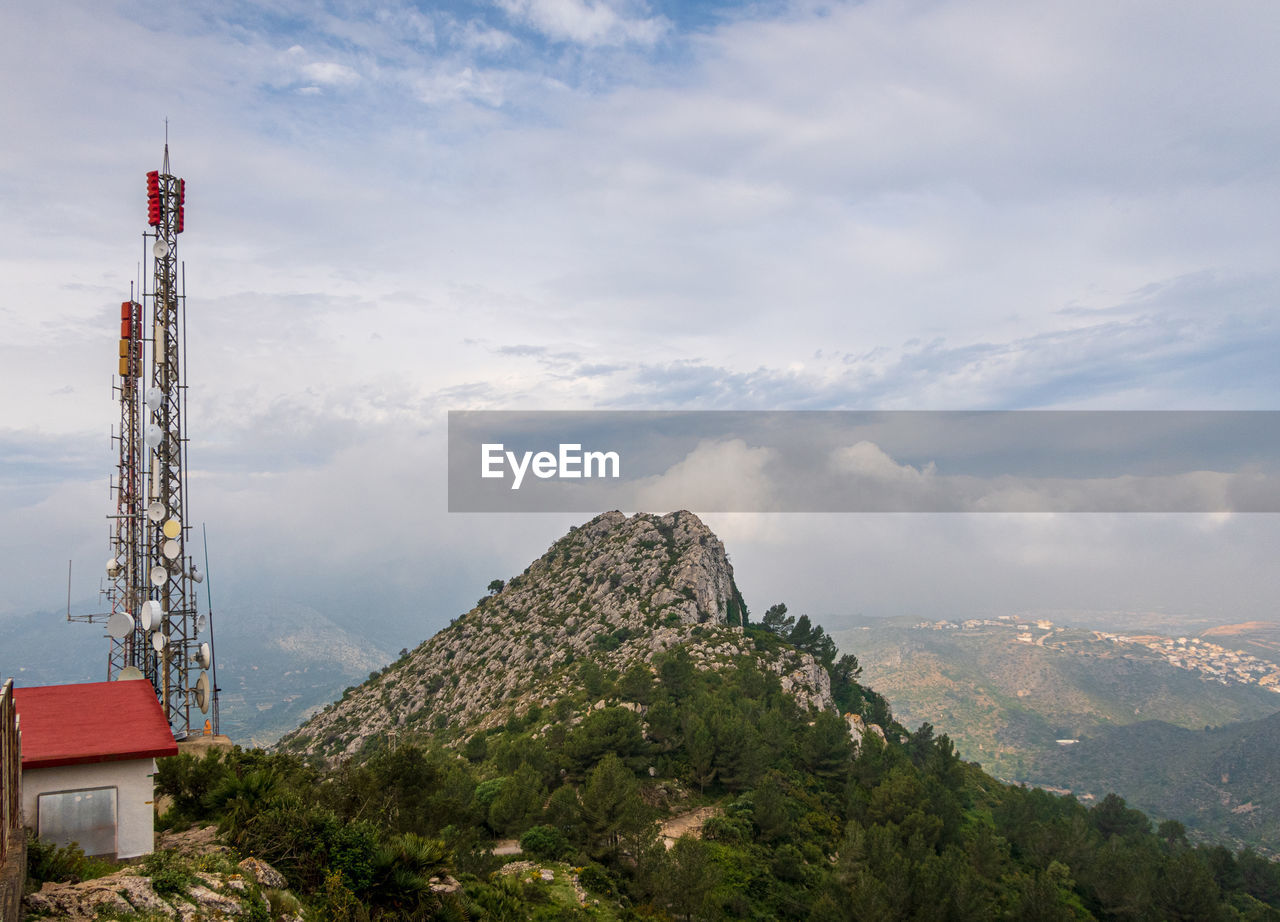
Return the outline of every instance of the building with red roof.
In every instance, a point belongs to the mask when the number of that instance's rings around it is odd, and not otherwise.
[[[25,822],[44,839],[61,845],[77,841],[87,854],[126,858],[152,852],[155,759],[178,754],[177,745],[152,685],[146,679],[64,685],[13,688],[13,694],[22,729],[22,797]]]

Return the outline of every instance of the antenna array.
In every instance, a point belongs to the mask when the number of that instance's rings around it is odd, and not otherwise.
[[[191,535],[186,498],[187,441],[183,420],[186,404],[184,316],[186,291],[180,291],[177,243],[185,222],[185,182],[171,173],[167,141],[162,169],[147,174],[149,232],[144,232],[144,264],[150,265],[150,287],[121,305],[118,382],[113,388],[119,403],[118,465],[112,488],[117,503],[111,531],[112,556],[107,563],[109,614],[76,616],[77,621],[106,619],[110,639],[107,680],[145,678],[152,683],[177,738],[204,731],[218,733],[218,690],[207,677],[213,660],[212,637],[202,642],[200,635],[207,620],[199,615],[195,584],[204,580],[187,545]]]

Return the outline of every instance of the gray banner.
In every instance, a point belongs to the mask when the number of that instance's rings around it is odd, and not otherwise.
[[[719,412],[604,411],[570,412],[455,411],[448,414],[449,509],[453,512],[595,512],[615,508],[629,511],[764,512],[1280,512],[1280,411],[1039,411],[923,412],[785,411]]]

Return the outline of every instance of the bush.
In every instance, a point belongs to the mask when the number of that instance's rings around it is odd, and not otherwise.
[[[542,860],[556,860],[564,856],[569,851],[569,843],[564,833],[556,827],[544,825],[533,826],[520,837],[520,846],[523,852],[529,853]]]
[[[36,890],[46,881],[61,882],[78,882],[105,876],[116,869],[110,861],[88,857],[77,843],[62,847],[40,839],[28,830],[27,877]]]
[[[173,895],[185,893],[195,881],[194,877],[187,866],[177,854],[169,851],[158,851],[147,855],[143,863],[143,874],[151,879],[153,889],[159,894],[168,894]]]

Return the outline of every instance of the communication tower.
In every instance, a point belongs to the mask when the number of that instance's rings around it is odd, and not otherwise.
[[[118,373],[114,391],[119,403],[118,463],[112,486],[116,506],[111,529],[112,556],[107,563],[109,613],[73,616],[73,620],[105,620],[110,641],[107,680],[143,679],[151,681],[177,739],[219,730],[218,688],[208,679],[214,652],[209,618],[199,613],[196,585],[203,580],[189,547],[191,535],[186,492],[187,441],[183,419],[186,411],[185,346],[185,291],[179,280],[178,237],[184,230],[185,182],[171,173],[167,141],[161,170],[147,172],[148,230],[144,232],[144,265],[151,269],[138,300],[122,301]]]

